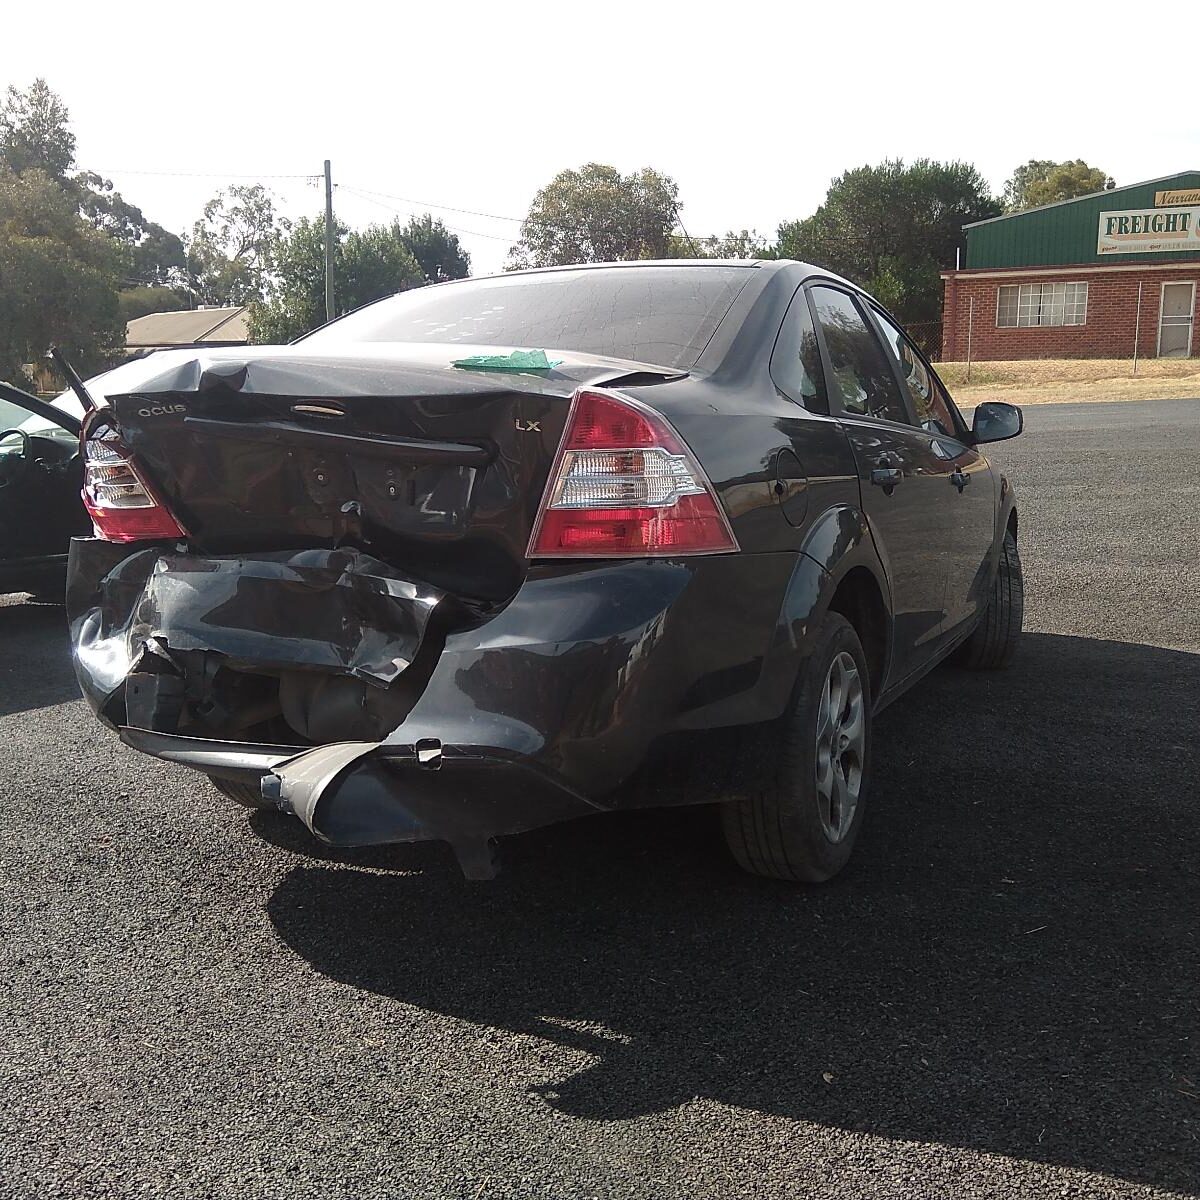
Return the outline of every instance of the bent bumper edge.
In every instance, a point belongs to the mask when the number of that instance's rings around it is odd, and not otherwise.
[[[134,749],[205,773],[260,785],[264,796],[298,818],[322,842],[339,848],[407,842],[448,841],[468,878],[490,878],[496,871],[490,840],[601,811],[606,807],[581,795],[526,762],[449,747],[382,748],[378,743],[338,743],[310,748],[211,741],[122,726],[120,739]]]

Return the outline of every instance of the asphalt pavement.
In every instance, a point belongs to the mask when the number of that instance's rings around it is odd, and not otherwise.
[[[995,451],[1018,487],[1030,630],[1014,667],[989,676],[942,668],[877,722],[873,803],[852,867],[833,884],[812,890],[754,881],[730,865],[710,810],[681,810],[590,820],[510,840],[495,883],[466,884],[443,846],[327,854],[282,814],[245,815],[192,775],[121,748],[76,698],[60,610],[15,599],[0,607],[0,1197],[442,1198],[1071,1197],[1200,1196],[1200,737],[1200,400],[1029,408],[1025,436]]]

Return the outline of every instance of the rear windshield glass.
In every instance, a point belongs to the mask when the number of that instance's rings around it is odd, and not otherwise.
[[[753,267],[713,266],[654,266],[550,272],[476,279],[408,291],[353,313],[306,339],[307,343],[416,342],[461,343],[495,347],[573,351],[610,356],[674,368],[690,368],[749,277]]]

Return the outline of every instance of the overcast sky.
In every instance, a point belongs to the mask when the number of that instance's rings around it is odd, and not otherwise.
[[[998,190],[1016,165],[1030,158],[1084,158],[1126,184],[1200,166],[1200,117],[1191,92],[1193,29],[1176,6],[1039,3],[765,4],[553,3],[262,4],[80,3],[7,4],[0,22],[0,82],[24,87],[41,74],[69,105],[80,165],[104,174],[152,219],[182,233],[214,191],[244,175],[270,186],[288,216],[320,211],[321,191],[298,176],[320,173],[324,157],[333,161],[337,215],[355,227],[428,208],[459,232],[478,274],[502,268],[521,218],[535,192],[560,169],[598,160],[628,171],[651,165],[679,182],[684,223],[693,236],[749,227],[771,235],[781,221],[810,214],[841,170],[890,157],[970,160]]]

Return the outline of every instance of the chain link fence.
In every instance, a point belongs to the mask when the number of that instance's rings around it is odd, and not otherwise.
[[[905,330],[925,356],[935,362],[940,359],[942,348],[942,323],[939,319],[934,321],[918,322],[904,325]]]

